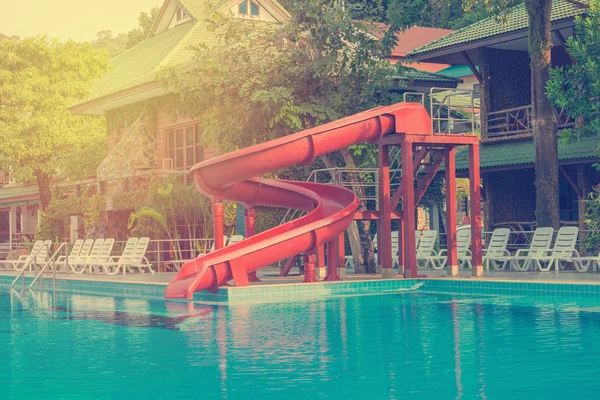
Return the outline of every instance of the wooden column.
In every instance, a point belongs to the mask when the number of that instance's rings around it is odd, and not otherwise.
[[[415,230],[415,200],[414,185],[413,162],[413,146],[406,136],[401,148],[402,176],[402,180],[401,184],[404,192],[403,201],[403,225],[404,253],[403,257],[404,261],[404,276],[407,278],[417,278],[416,257],[416,244],[414,232]]]
[[[389,163],[389,147],[379,143],[378,153],[379,173],[379,201],[380,213],[378,239],[378,246],[379,258],[381,261],[380,267],[382,278],[389,278],[393,276],[392,263],[391,230],[391,205]]]
[[[456,199],[455,150],[453,148],[446,151],[445,158],[446,201],[446,220],[447,262],[448,276],[458,276],[459,270],[457,256],[457,248],[456,231],[457,225],[456,216],[457,206]]]
[[[469,146],[469,169],[470,191],[471,219],[471,242],[472,264],[472,277],[480,277],[483,275],[482,256],[482,240],[481,236],[482,224],[480,198],[480,182],[479,149],[479,142]]]

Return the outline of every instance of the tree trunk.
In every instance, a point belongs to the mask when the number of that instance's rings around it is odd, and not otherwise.
[[[361,221],[357,223],[358,233],[360,236],[362,264],[361,262],[360,266],[364,265],[364,270],[359,270],[359,264],[357,264],[355,259],[355,273],[377,273],[377,264],[376,259],[374,256],[374,250],[372,241],[369,230],[370,226],[370,221]],[[342,149],[340,151],[348,168],[357,168],[353,158],[348,149]],[[364,197],[364,190],[362,186],[357,186],[352,188],[359,196]],[[353,173],[349,174],[354,182],[359,182],[360,178],[358,174]]]
[[[52,199],[52,196],[50,186],[50,182],[51,178],[50,175],[40,170],[36,170],[35,173],[38,188],[40,196],[40,204],[41,202],[40,208],[43,212]]]
[[[558,177],[557,122],[553,107],[545,94],[546,84],[550,77],[551,57],[551,25],[550,20],[552,0],[525,0],[529,18],[529,51],[531,66],[532,127],[535,146],[535,158],[536,216],[537,226],[558,228],[560,223],[558,196]]]

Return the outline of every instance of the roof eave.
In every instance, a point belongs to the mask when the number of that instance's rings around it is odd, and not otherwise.
[[[528,27],[513,31],[473,41],[466,42],[419,53],[419,48],[407,54],[410,60],[432,62],[439,62],[440,58],[451,54],[455,54],[463,51],[467,51],[508,42],[528,37]],[[552,30],[566,29],[574,26],[574,17],[568,18],[552,22]]]

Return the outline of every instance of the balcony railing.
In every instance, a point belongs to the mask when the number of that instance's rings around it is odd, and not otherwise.
[[[508,138],[527,137],[532,135],[532,108],[530,104],[526,106],[519,107],[488,113],[487,116],[487,135],[486,140],[494,140]],[[558,120],[558,130],[574,127],[574,120],[567,114],[565,109],[554,109]]]

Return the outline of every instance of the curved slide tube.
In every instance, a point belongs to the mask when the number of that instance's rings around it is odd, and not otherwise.
[[[192,298],[194,292],[202,290],[216,291],[218,287],[233,279],[247,282],[247,274],[268,265],[300,253],[315,253],[319,246],[337,237],[351,224],[359,202],[355,193],[342,187],[323,184],[294,181],[279,181],[254,177],[296,164],[311,165],[316,157],[362,142],[377,143],[383,135],[395,133],[420,134],[431,134],[431,121],[425,108],[420,103],[399,103],[391,106],[380,107],[291,135],[207,160],[194,166],[192,171],[197,188],[205,195],[245,204],[250,207],[260,205],[303,210],[309,212],[302,217],[245,239],[235,244],[212,252],[184,264],[164,293],[167,298]]]

